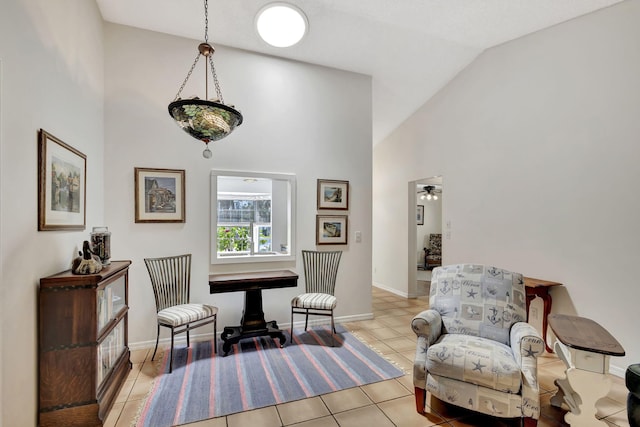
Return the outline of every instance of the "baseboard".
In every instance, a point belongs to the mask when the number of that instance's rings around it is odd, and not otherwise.
[[[610,374],[620,378],[625,378],[626,372],[627,367],[619,367],[614,365],[610,365],[609,372]]]
[[[409,294],[405,292],[398,291],[397,289],[387,287],[381,284],[375,282],[374,281],[373,286],[377,288],[394,294],[400,296],[404,298],[415,298],[418,296],[416,295],[412,296]]]
[[[373,313],[365,313],[363,314],[335,317],[334,320],[336,324],[346,323],[366,320],[370,320],[374,318]],[[130,350],[143,350],[155,347],[155,339],[151,340],[128,343]],[[327,316],[326,318],[309,318],[308,326],[318,326],[330,324],[330,320]],[[213,339],[213,333],[199,334],[190,333],[190,341],[197,341]],[[186,336],[182,334],[174,338],[174,346],[182,345],[186,345]],[[158,346],[162,348],[169,346],[171,341],[170,336],[159,340]],[[280,330],[290,330],[291,322],[278,324]],[[304,328],[304,320],[294,322],[294,329]],[[218,338],[221,332],[222,331],[218,331]]]

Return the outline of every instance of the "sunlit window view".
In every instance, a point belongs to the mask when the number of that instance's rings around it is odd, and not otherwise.
[[[239,171],[217,171],[213,170],[211,182],[211,263],[216,264],[247,262],[264,262],[289,260],[294,258],[293,244],[295,233],[295,175]]]
[[[219,193],[217,211],[218,215],[217,238],[217,250],[221,255],[228,254],[272,252],[271,225],[271,194],[229,194]]]

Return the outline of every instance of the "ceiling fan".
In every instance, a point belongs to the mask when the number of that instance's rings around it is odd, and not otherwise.
[[[421,194],[420,197],[421,200],[438,200],[439,196],[442,192],[442,188],[441,187],[437,187],[433,185],[426,185],[428,186],[423,186],[421,191],[417,191],[417,194]]]

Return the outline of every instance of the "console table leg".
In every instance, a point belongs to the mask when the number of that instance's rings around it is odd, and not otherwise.
[[[544,341],[545,347],[548,353],[553,353],[552,348],[548,345],[547,340],[548,317],[551,312],[552,301],[551,297],[548,292],[540,296],[543,301],[543,306],[542,329],[542,333]]]
[[[567,378],[580,402],[578,410],[569,412],[565,415],[565,421],[572,426],[587,427],[598,427],[607,426],[606,422],[596,419],[596,402],[607,395],[611,387],[611,379],[605,374],[598,373],[574,368],[567,369]]]

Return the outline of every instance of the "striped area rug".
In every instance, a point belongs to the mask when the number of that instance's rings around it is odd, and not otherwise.
[[[164,354],[161,369],[164,374],[158,377],[140,412],[136,427],[168,427],[311,397],[402,376],[403,372],[348,332],[339,329],[332,348],[329,327],[310,329],[306,332],[300,330],[294,334],[294,342],[290,344],[287,332],[287,346],[281,348],[268,337],[245,339],[235,346],[226,358],[213,353],[213,341],[193,343],[190,348],[175,349],[173,373],[168,374],[168,354]],[[220,341],[217,349],[223,348]]]

